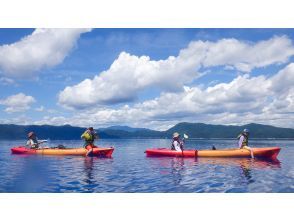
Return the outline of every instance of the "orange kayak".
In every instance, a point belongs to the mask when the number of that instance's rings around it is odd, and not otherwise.
[[[147,156],[168,156],[189,157],[226,157],[228,158],[233,157],[231,158],[238,157],[251,157],[250,151],[246,149],[230,149],[208,150],[185,150],[182,152],[180,152],[164,148],[157,148],[153,149],[147,149],[145,152]],[[268,147],[266,148],[251,148],[255,157],[267,158],[271,159],[275,159],[279,153],[281,149],[280,147]]]
[[[33,149],[27,148],[23,146],[18,146],[20,147],[15,147],[10,150],[14,154],[30,154],[49,155],[55,155],[74,156],[86,156],[87,150],[84,148],[71,148],[59,149],[51,148]],[[97,148],[93,148],[93,152],[91,156],[107,157],[111,157],[112,153],[113,153],[114,149],[113,147],[105,148],[99,147],[95,147]]]
[[[245,149],[222,149],[218,150],[199,150],[198,153],[198,157],[250,157],[251,155],[249,150]],[[269,147],[265,148],[251,148],[255,157],[259,157],[275,159],[279,153],[281,148],[277,147]]]

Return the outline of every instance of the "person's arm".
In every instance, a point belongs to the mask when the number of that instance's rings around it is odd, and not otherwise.
[[[29,140],[26,142],[26,146],[31,146],[31,140]]]
[[[239,139],[238,146],[240,148],[242,148],[242,145],[244,138],[243,134]]]
[[[94,131],[94,136],[93,134],[94,138],[95,139],[99,139],[99,137],[97,133],[97,132]]]
[[[86,131],[81,135],[81,139],[84,139]]]
[[[39,147],[39,141],[37,137],[36,137],[35,141],[34,146]]]
[[[180,143],[180,147],[182,151],[184,148],[185,139],[183,139]]]

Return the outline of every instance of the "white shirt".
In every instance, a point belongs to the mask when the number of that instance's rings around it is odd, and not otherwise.
[[[29,139],[26,144],[27,146],[32,147],[38,147],[38,140],[36,139],[35,141],[31,139]]]
[[[178,141],[173,141],[173,145],[176,151],[182,151],[181,148],[181,147]]]
[[[238,144],[239,148],[243,147],[242,146],[243,140],[244,140],[244,136],[242,134],[241,137],[240,136]]]

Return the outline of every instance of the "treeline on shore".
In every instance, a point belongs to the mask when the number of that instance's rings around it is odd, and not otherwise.
[[[281,128],[272,126],[253,123],[241,126],[225,125],[215,125],[200,123],[191,123],[183,122],[176,125],[165,131],[159,131],[143,128],[133,128],[126,126],[115,126],[97,129],[100,138],[110,139],[135,138],[170,138],[174,132],[184,133],[188,134],[190,138],[236,138],[239,133],[245,128],[250,129],[250,138],[294,138],[294,129],[288,128]],[[0,140],[13,140],[26,139],[26,136],[29,131],[34,131],[40,139],[65,140],[79,140],[82,133],[84,132],[85,128],[66,125],[62,126],[44,125],[24,125],[0,124]]]

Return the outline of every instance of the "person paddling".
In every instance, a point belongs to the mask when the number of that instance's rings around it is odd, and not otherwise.
[[[179,151],[183,151],[184,147],[184,140],[185,139],[181,140],[180,135],[178,132],[176,132],[173,134],[172,147],[171,145],[171,150]]]
[[[254,158],[253,151],[250,147],[248,147],[249,134],[249,130],[248,129],[244,129],[242,133],[238,135],[238,145],[240,149],[245,149],[249,150],[252,158]]]
[[[38,138],[37,138],[35,133],[33,132],[29,132],[27,136],[28,136],[28,140],[26,144],[27,147],[28,145],[31,149],[35,149],[39,148],[39,145]]]
[[[93,148],[95,148],[94,144],[94,140],[99,138],[96,132],[93,128],[94,127],[89,127],[81,136],[81,138],[85,140],[84,146],[88,151],[86,155],[87,156],[91,154],[93,150]]]

